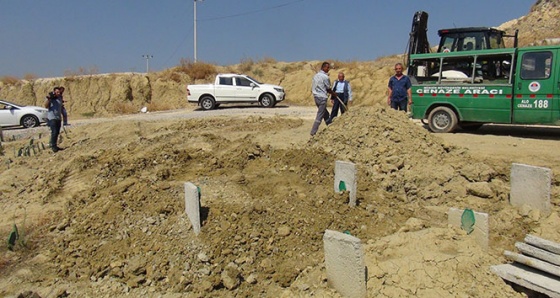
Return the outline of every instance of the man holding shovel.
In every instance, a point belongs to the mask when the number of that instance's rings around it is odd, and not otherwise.
[[[338,114],[338,110],[340,109],[342,115],[347,111],[349,103],[352,101],[352,92],[351,87],[349,81],[345,80],[345,76],[343,72],[339,72],[338,76],[338,80],[334,82],[332,90],[337,94],[331,97],[331,102],[333,105],[332,113],[327,123],[330,123]]]
[[[312,93],[316,104],[318,108],[318,111],[310,133],[312,137],[315,135],[322,121],[325,120],[326,124],[329,125],[329,113],[327,109],[327,104],[328,94],[331,94],[332,96],[336,96],[336,94],[331,88],[330,80],[328,76],[328,73],[330,69],[330,63],[326,62],[323,62],[320,71],[315,74],[312,80]]]

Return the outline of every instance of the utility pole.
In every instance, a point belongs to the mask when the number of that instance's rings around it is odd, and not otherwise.
[[[194,63],[198,62],[197,61],[197,2],[202,1],[204,0],[194,0]]]
[[[153,55],[145,54],[147,55],[142,55],[142,57],[146,59],[146,73],[149,73],[149,59],[153,58]]]

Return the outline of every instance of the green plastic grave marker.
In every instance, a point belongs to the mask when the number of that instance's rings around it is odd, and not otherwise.
[[[467,232],[468,235],[474,231],[475,219],[474,212],[470,209],[465,209],[461,217],[461,228]]]
[[[14,247],[16,243],[16,240],[19,239],[19,235],[18,230],[16,225],[14,223],[12,232],[9,234],[8,241],[8,248],[10,251],[13,250]]]
[[[344,191],[348,190],[346,188],[345,182],[341,180],[339,183],[339,191]]]

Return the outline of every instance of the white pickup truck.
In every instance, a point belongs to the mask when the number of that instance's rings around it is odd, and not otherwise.
[[[274,106],[285,98],[285,93],[283,87],[275,85],[264,84],[246,75],[236,74],[217,74],[214,84],[192,85],[187,85],[188,102],[196,103],[204,110],[210,110],[216,108],[221,104],[230,103],[257,103],[264,107],[270,108]]]

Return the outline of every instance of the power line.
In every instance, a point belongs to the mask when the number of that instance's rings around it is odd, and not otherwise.
[[[202,19],[198,19],[198,21],[211,21],[224,19],[237,17],[247,15],[253,14],[276,9],[291,5],[296,3],[306,1],[304,0],[296,0],[298,1],[293,1],[266,8],[261,9],[257,10],[244,12],[236,14],[225,16],[217,17]]]
[[[211,21],[224,19],[253,14],[265,11],[272,10],[288,6],[297,3],[305,1],[306,0],[297,0],[293,1],[266,8],[261,9],[257,10],[244,12],[232,15],[217,17],[202,19],[197,19],[198,22],[203,21]],[[164,64],[167,64],[177,53],[181,47],[185,44],[187,39],[191,36],[191,33],[187,33],[182,40],[177,46],[171,55],[166,59]],[[190,30],[192,30],[192,25]]]

